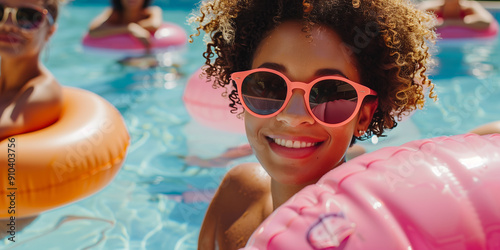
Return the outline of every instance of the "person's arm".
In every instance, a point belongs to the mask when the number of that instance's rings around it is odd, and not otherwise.
[[[219,249],[216,245],[216,238],[217,220],[218,214],[214,204],[214,200],[213,199],[206,213],[201,227],[199,236],[198,241],[198,249],[203,249],[210,250]],[[216,195],[222,191],[218,190]],[[215,195],[214,198],[215,200]]]
[[[496,121],[494,122],[488,123],[477,127],[471,130],[470,133],[473,133],[481,135],[492,134],[500,134],[500,121]]]
[[[49,72],[45,72],[44,74],[28,82],[15,97],[12,101],[6,102],[0,102],[0,140],[6,139],[10,136],[33,131],[46,127],[58,120],[62,109],[62,89],[60,85],[56,80]]]
[[[479,29],[481,30],[488,29],[490,25],[494,18],[493,17],[490,12],[489,12],[479,3],[472,1],[468,1],[469,7],[467,15],[465,16],[463,20],[465,24],[466,25],[474,29]]]
[[[138,22],[139,25],[150,32],[154,32],[159,29],[163,21],[162,10],[160,7],[156,6],[152,6],[150,7],[149,7],[145,10],[148,17]]]

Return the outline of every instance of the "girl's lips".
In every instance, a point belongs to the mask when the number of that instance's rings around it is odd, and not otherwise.
[[[279,138],[275,138],[267,137],[269,145],[272,151],[277,154],[281,156],[286,158],[297,159],[301,159],[306,158],[310,156],[317,151],[318,147],[322,144],[322,141],[315,140],[310,138],[295,138],[291,139]]]
[[[20,39],[12,35],[2,34],[0,34],[0,41],[10,43],[19,43],[20,41]]]

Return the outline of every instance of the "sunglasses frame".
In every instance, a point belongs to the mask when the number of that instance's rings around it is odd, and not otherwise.
[[[8,17],[10,13],[12,18],[11,18],[13,23],[18,27],[24,30],[33,30],[37,29],[42,26],[41,25],[41,24],[35,27],[29,29],[21,27],[18,22],[17,18],[17,14],[18,10],[23,8],[30,9],[34,10],[43,15],[45,19],[49,22],[49,26],[54,24],[54,20],[52,16],[48,11],[47,9],[43,9],[33,6],[10,7],[3,5],[5,4],[0,4],[0,6],[3,6],[4,10],[3,17],[1,21],[0,19],[0,25],[4,25],[8,18]]]
[[[239,100],[245,109],[247,111],[255,117],[263,118],[267,118],[275,116],[284,110],[288,104],[295,89],[299,89],[304,91],[303,97],[309,113],[313,117],[316,122],[328,127],[338,127],[346,124],[352,120],[359,111],[363,101],[366,96],[377,96],[377,92],[365,86],[340,76],[323,76],[315,79],[309,83],[301,82],[294,82],[290,80],[282,73],[273,69],[263,68],[257,68],[251,70],[235,72],[231,74],[231,79],[236,82]],[[357,93],[358,99],[355,110],[353,112],[347,119],[342,122],[333,124],[327,123],[322,121],[314,115],[309,102],[310,91],[315,84],[324,80],[337,80],[345,82],[353,86]],[[246,104],[241,94],[242,92],[242,85],[246,77],[257,72],[265,72],[272,73],[281,77],[286,83],[287,89],[286,98],[284,101],[282,106],[276,111],[270,114],[264,115],[258,114],[251,110]]]

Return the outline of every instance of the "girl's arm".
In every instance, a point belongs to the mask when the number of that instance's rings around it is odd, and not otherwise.
[[[481,4],[474,1],[468,1],[469,7],[469,12],[467,16],[465,16],[463,20],[466,25],[474,29],[488,29],[490,24],[493,20],[493,17],[490,12],[487,11]]]
[[[141,27],[151,32],[155,32],[161,25],[163,21],[162,10],[160,7],[156,6],[150,6],[152,7],[148,7],[145,11],[148,17],[147,18],[140,21],[138,23]]]

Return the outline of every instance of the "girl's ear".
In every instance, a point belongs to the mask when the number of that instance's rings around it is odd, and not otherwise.
[[[366,98],[362,105],[359,112],[359,116],[357,125],[356,130],[354,133],[355,136],[359,137],[363,135],[368,128],[373,118],[373,116],[378,106],[378,98],[374,98],[376,99],[368,100]]]
[[[55,23],[53,25],[49,27],[48,32],[46,37],[46,41],[48,41],[53,34],[54,34],[58,27],[58,25],[59,24]]]

